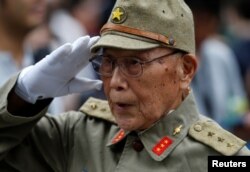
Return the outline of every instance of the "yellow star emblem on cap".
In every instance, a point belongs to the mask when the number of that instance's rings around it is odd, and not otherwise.
[[[117,19],[119,22],[121,20],[121,16],[124,14],[121,10],[120,12],[120,8],[116,8],[112,13],[112,20]]]

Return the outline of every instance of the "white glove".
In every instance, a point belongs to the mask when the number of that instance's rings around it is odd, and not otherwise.
[[[20,74],[15,88],[15,92],[23,99],[33,104],[39,99],[51,98],[56,97],[63,96],[72,93],[78,93],[86,91],[93,89],[101,89],[103,83],[99,80],[92,80],[85,78],[76,78],[77,73],[87,65],[91,56],[90,47],[97,41],[99,37],[95,37],[91,38],[89,36],[85,36],[78,39],[72,44],[68,43],[63,45],[54,51],[39,62],[34,65],[24,69]]]

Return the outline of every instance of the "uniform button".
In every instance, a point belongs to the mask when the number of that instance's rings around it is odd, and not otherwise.
[[[92,110],[98,109],[97,108],[97,104],[93,103],[91,103],[90,106]]]
[[[198,124],[197,123],[194,127],[194,130],[198,132],[202,131],[202,126]]]
[[[140,152],[143,150],[144,146],[138,137],[137,139],[136,139],[132,142],[132,146],[135,151]]]

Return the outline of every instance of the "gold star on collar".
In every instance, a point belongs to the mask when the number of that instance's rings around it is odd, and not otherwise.
[[[233,147],[234,145],[235,144],[229,143],[227,143],[227,147]]]
[[[181,125],[180,125],[174,129],[173,135],[179,134],[180,133],[183,126]]]
[[[212,136],[216,134],[212,132],[208,132],[208,136],[212,137]]]
[[[218,141],[220,142],[224,142],[222,141],[226,140],[220,137],[218,137]]]
[[[121,20],[121,16],[124,14],[119,7],[115,9],[112,13],[112,20],[118,19],[116,20],[120,21]]]

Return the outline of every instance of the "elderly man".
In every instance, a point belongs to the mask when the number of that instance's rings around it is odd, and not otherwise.
[[[149,172],[154,171],[161,172],[192,171],[196,172],[207,171],[207,159],[209,155],[250,155],[249,150],[244,146],[245,142],[224,130],[211,120],[199,115],[189,86],[197,68],[197,61],[194,55],[195,50],[192,13],[182,0],[139,0],[133,1],[117,0],[108,22],[103,26],[100,39],[86,37],[80,38],[72,44],[64,45],[35,65],[25,69],[19,75],[8,81],[1,90],[0,117],[0,169],[4,171],[46,172],[50,171],[63,172],[75,172],[79,171],[98,172],[131,172],[138,171]],[[82,92],[93,88],[100,89],[102,83],[98,81],[92,81],[85,78],[75,78],[75,74],[87,64],[89,58],[96,72],[101,75],[104,89],[108,102],[91,98],[83,105],[79,112],[68,112],[55,117],[46,116],[47,106],[54,97],[76,92]],[[90,50],[96,54],[91,56]]]

